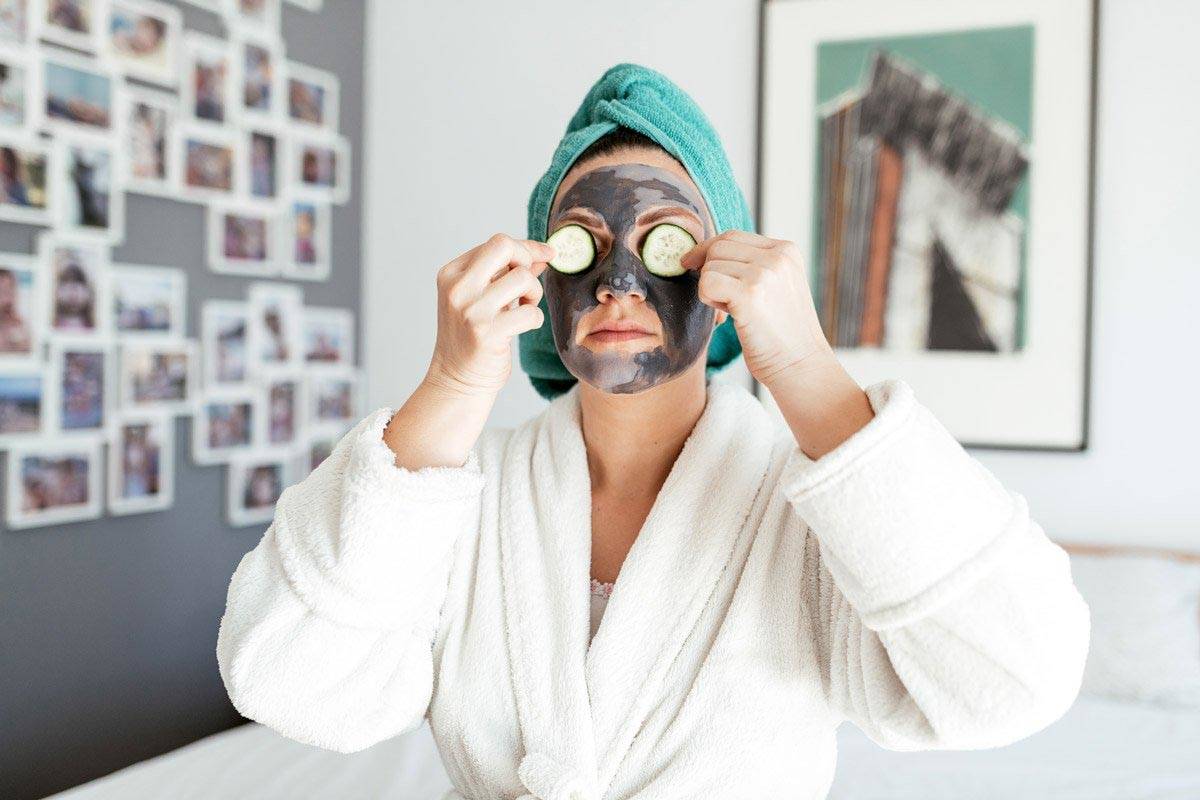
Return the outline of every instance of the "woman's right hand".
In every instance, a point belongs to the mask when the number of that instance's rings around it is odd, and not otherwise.
[[[441,268],[437,274],[438,297],[438,327],[435,348],[426,380],[445,390],[471,395],[496,395],[509,378],[512,361],[511,344],[514,336],[543,325],[543,314],[538,305],[544,291],[538,278],[556,252],[549,244],[497,234],[482,244],[464,253]]]

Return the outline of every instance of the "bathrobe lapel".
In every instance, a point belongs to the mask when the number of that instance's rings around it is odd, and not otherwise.
[[[518,712],[527,753],[537,753],[538,764],[556,764],[560,770],[546,785],[578,786],[582,796],[598,798],[616,773],[635,736],[659,698],[666,673],[685,643],[727,564],[751,506],[761,488],[770,456],[773,428],[758,402],[741,387],[713,382],[702,415],[672,469],[620,571],[596,636],[588,647],[591,522],[590,481],[575,389],[556,399],[538,423],[524,427],[510,444],[505,465],[500,528],[505,614]],[[522,773],[534,771],[534,763],[522,763]]]

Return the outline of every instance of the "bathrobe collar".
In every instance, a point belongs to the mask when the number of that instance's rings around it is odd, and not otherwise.
[[[615,775],[636,734],[660,696],[665,675],[695,625],[729,559],[767,470],[774,430],[762,406],[743,386],[710,382],[705,410],[688,438],[623,565],[590,649],[588,644],[591,547],[591,501],[590,478],[581,428],[577,386],[554,400],[544,414],[514,432],[504,459],[499,529],[505,618],[517,709],[526,753],[517,774],[536,800],[598,800]]]

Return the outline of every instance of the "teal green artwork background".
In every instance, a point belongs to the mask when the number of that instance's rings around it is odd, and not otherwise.
[[[817,46],[816,97],[818,106],[863,85],[872,52],[879,47],[933,74],[942,84],[987,112],[1011,125],[1026,143],[1031,143],[1035,31],[1032,25],[915,35],[822,42]],[[1026,270],[1030,207],[1028,173],[1015,193],[1009,209],[1024,222],[1017,303],[1016,346],[1020,350],[1025,340]],[[821,292],[820,256],[823,225],[819,169],[814,171],[814,197],[818,198],[813,221],[813,252],[810,260],[813,291],[818,299]],[[812,120],[816,130],[816,164],[820,164],[819,114]],[[1030,171],[1038,166],[1031,162]]]

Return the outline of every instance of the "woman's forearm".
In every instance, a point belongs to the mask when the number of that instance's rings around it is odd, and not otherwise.
[[[867,424],[875,415],[867,394],[847,372],[831,352],[778,373],[766,384],[800,448],[810,458],[815,460],[834,449]]]
[[[425,467],[459,467],[463,465],[484,427],[496,397],[492,392],[465,392],[450,386],[431,373],[421,383],[401,408],[396,412],[383,432],[383,440],[396,456],[396,466],[415,471]]]

